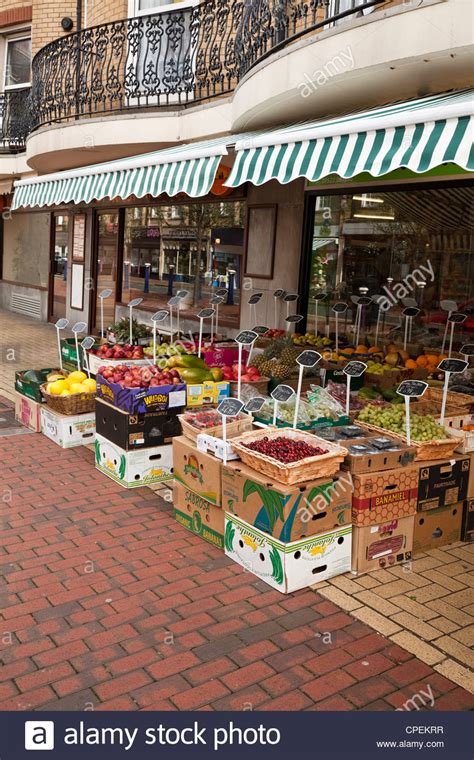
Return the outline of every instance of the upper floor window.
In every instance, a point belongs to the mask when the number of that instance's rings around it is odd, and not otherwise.
[[[31,38],[24,35],[23,37],[7,38],[6,43],[5,78],[5,90],[10,89],[24,87],[29,85],[31,81]]]

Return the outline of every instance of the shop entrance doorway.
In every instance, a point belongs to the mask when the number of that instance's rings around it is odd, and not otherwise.
[[[119,238],[119,211],[97,212],[95,219],[95,250],[92,255],[95,263],[95,296],[92,300],[93,310],[91,321],[91,328],[97,333],[100,329],[100,302],[99,295],[106,289],[110,289],[113,293],[104,300],[104,325],[105,329],[115,321],[115,307],[117,299],[118,244]]]

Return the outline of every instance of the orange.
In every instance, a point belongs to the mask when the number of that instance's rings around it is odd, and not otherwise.
[[[424,367],[427,365],[428,361],[427,357],[425,355],[421,355],[417,357],[416,362],[417,366],[420,367]]]
[[[438,355],[431,354],[427,354],[428,363],[431,365],[436,365],[439,363],[439,359]]]
[[[412,359],[408,359],[405,363],[405,368],[410,369],[416,369],[418,365],[417,366],[417,362]]]

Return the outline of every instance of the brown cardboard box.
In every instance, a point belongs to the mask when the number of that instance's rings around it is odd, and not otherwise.
[[[416,509],[419,468],[419,464],[381,472],[353,474],[354,490],[352,504],[352,525],[365,526],[377,524],[396,518],[403,518],[415,513]]]
[[[461,528],[461,541],[468,542],[474,542],[474,498],[465,500],[463,504],[463,514]]]
[[[463,502],[457,504],[441,506],[437,508],[417,513],[415,519],[413,550],[415,554],[421,552],[451,544],[460,540],[463,509]]]
[[[173,499],[175,519],[178,523],[215,546],[224,549],[224,510],[212,504],[180,483],[175,481]]]
[[[352,573],[358,575],[362,573],[393,566],[412,559],[414,521],[416,517],[412,516],[392,520],[376,525],[361,527],[353,527],[352,560]]]
[[[474,453],[471,453],[469,459],[470,457],[470,474],[468,486],[467,498],[470,499],[474,498]]]
[[[25,426],[36,432],[40,432],[41,428],[41,423],[40,412],[41,404],[20,393],[15,390],[15,419]]]
[[[341,472],[339,479],[323,478],[303,484],[287,485],[273,481],[239,461],[235,461],[222,468],[222,505],[227,512],[235,515],[254,527],[286,543],[305,537],[322,533],[351,523],[351,506],[352,484],[349,474]]]
[[[371,436],[359,443],[346,445],[349,453],[345,460],[344,467],[348,469],[354,474],[373,472],[378,472],[405,467],[415,460],[416,451],[415,447],[408,447],[405,443],[386,436],[378,435],[380,436]],[[387,448],[378,448],[375,443],[382,442],[382,438]]]
[[[421,511],[433,509],[440,506],[454,504],[463,500],[468,497],[471,457],[456,455],[448,461],[431,461],[425,462],[420,466],[418,488],[417,510]]]
[[[173,437],[173,470],[175,479],[192,490],[204,499],[218,506],[222,505],[221,492],[221,477],[222,461],[218,459],[212,454],[201,452],[193,441],[184,436]]]

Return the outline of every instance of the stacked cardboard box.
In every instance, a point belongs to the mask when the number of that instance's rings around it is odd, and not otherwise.
[[[418,488],[419,465],[414,463],[414,449],[388,437],[372,436],[360,441],[348,442],[348,455],[344,466],[352,476],[353,484],[352,508],[353,538],[352,572],[357,575],[366,572],[395,565],[411,559],[413,548],[413,536]]]
[[[130,413],[102,399],[96,399],[96,429],[95,444],[96,468],[126,488],[132,488],[173,479],[172,437],[179,434],[181,429],[177,409],[161,409],[153,411]]]
[[[418,494],[414,533],[414,553],[420,552],[450,544],[460,540],[463,523],[463,511],[465,511],[464,523],[466,535],[473,531],[469,524],[469,496],[471,459],[469,455],[456,455],[449,461],[440,461],[424,462],[419,470]]]

